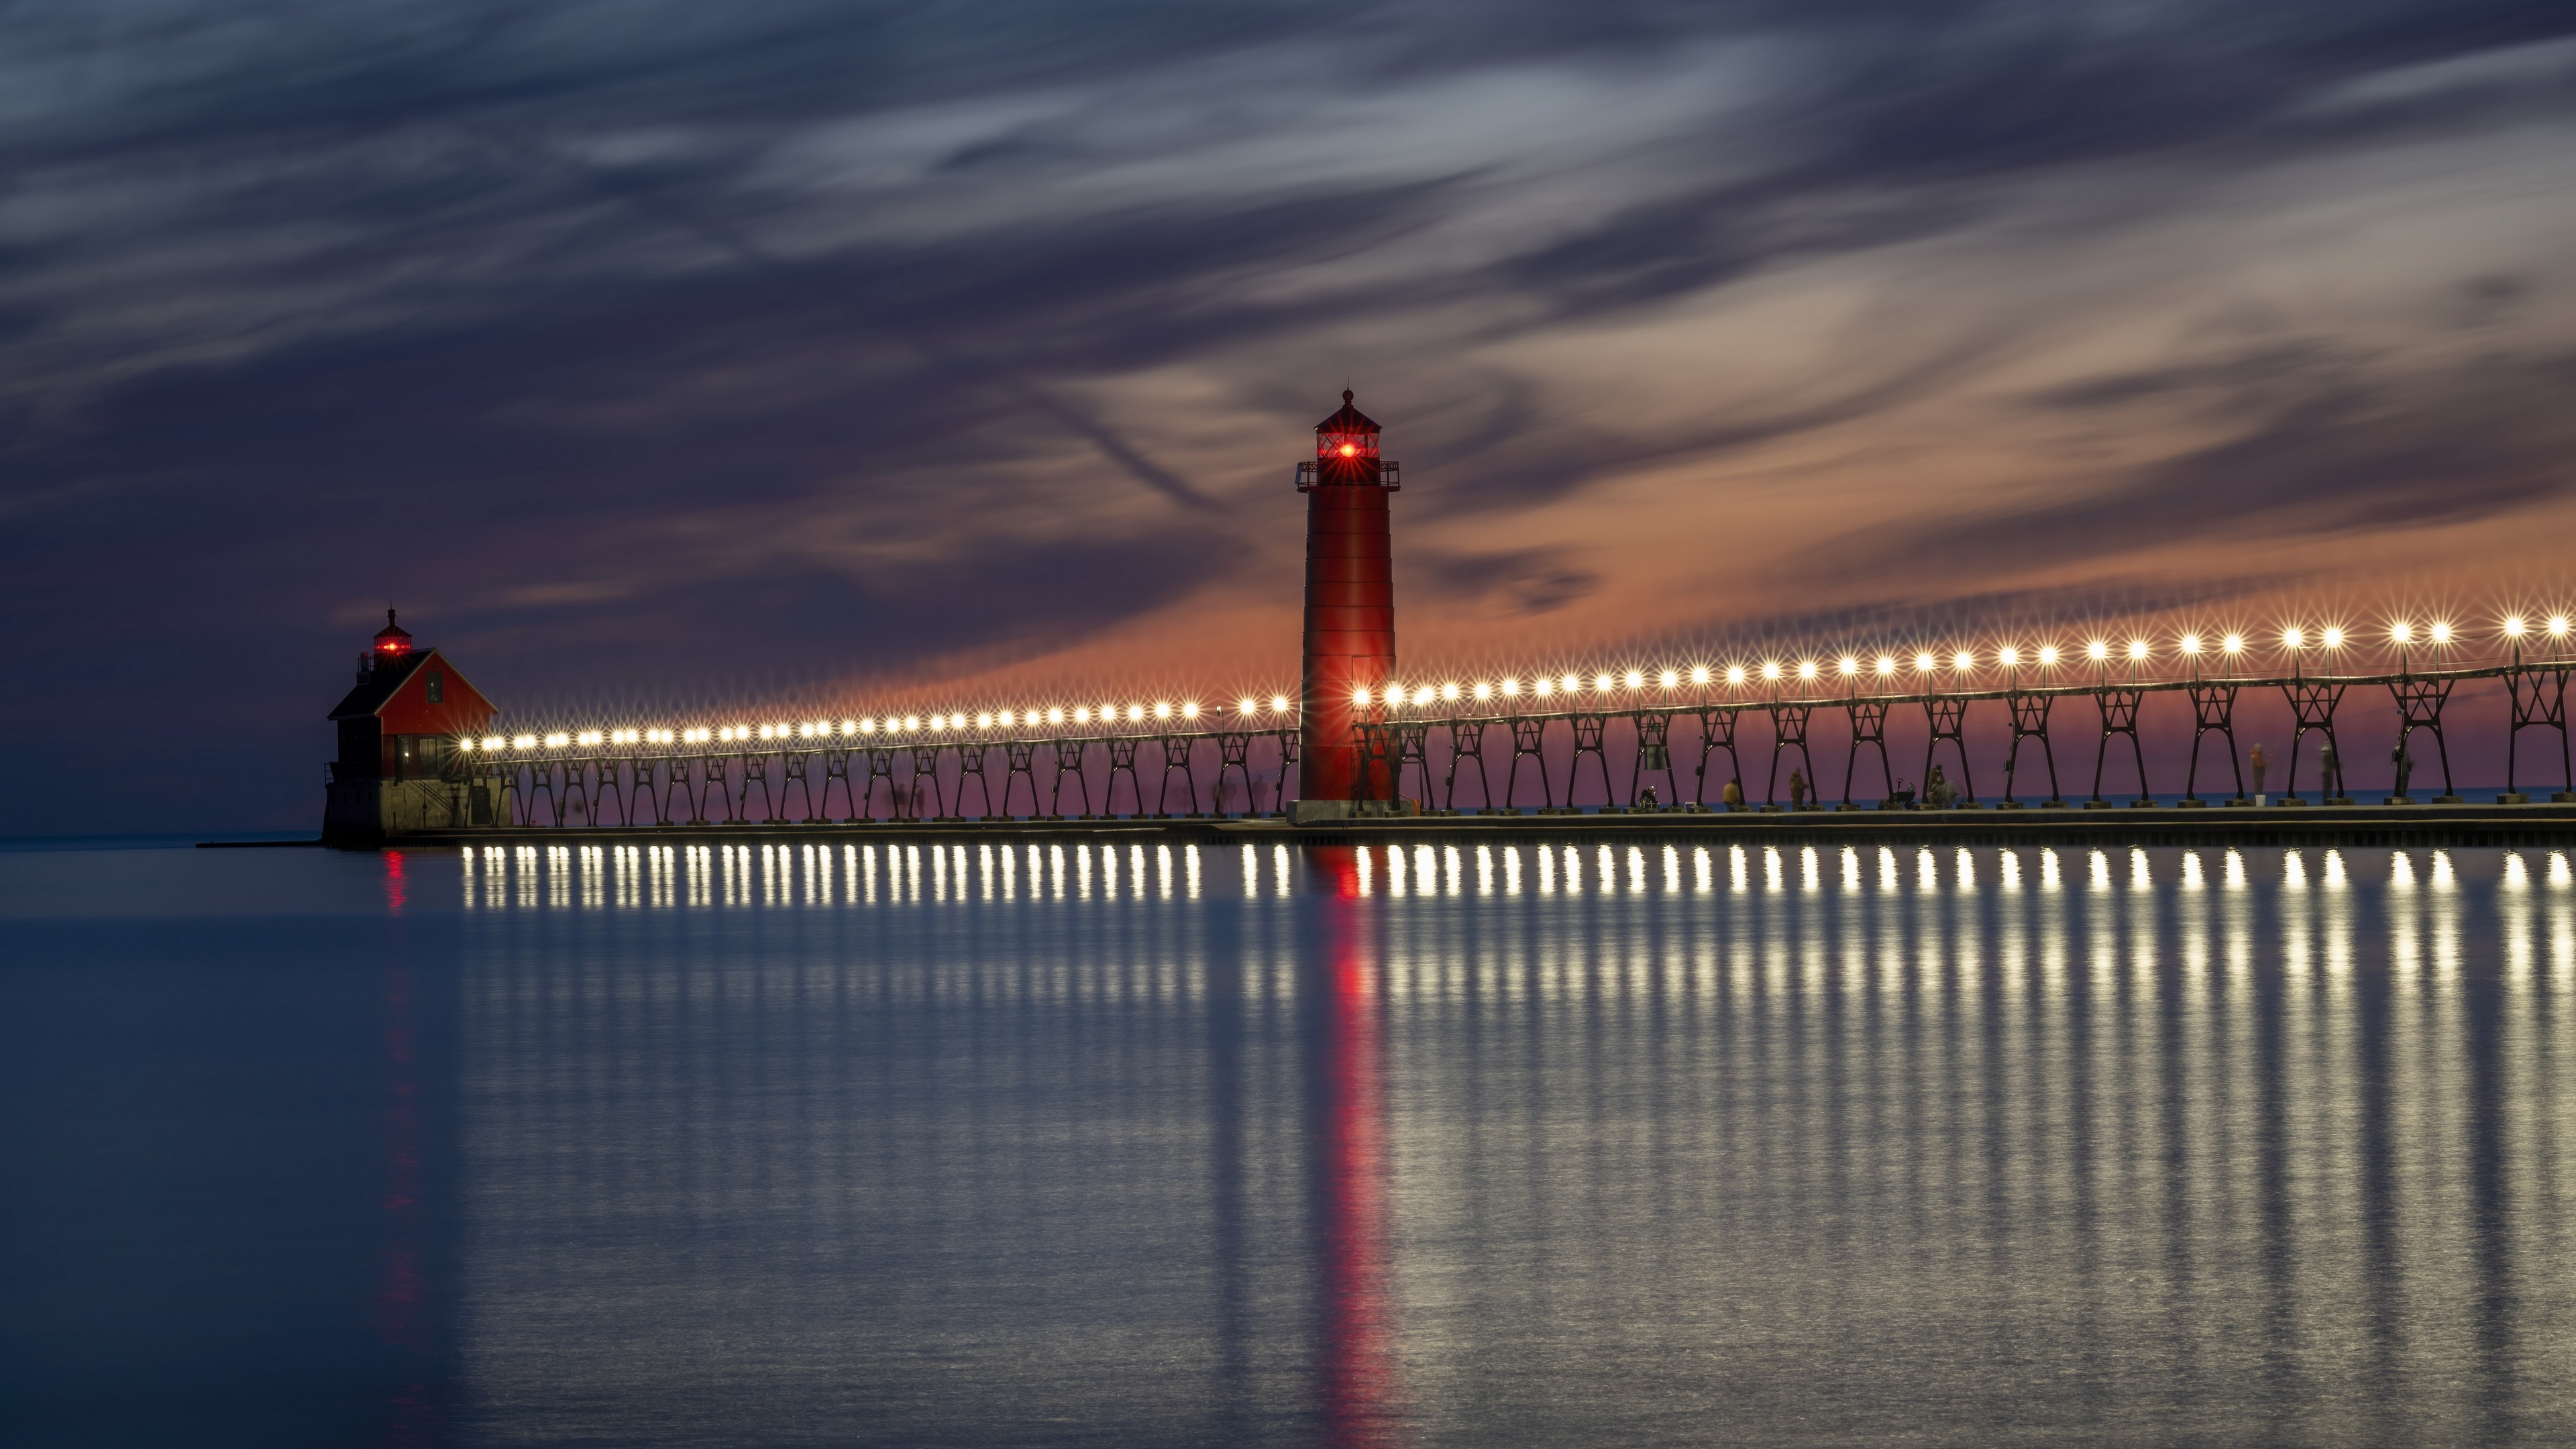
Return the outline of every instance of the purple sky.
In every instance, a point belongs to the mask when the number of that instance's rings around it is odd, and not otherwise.
[[[348,664],[390,602],[520,720],[710,719],[729,711],[1271,690],[1294,677],[1302,514],[1288,474],[1347,378],[1406,467],[1397,520],[1403,655],[1427,676],[2082,634],[2099,620],[2274,629],[2283,619],[2448,614],[2482,636],[2502,608],[2576,604],[2566,560],[2576,496],[2576,13],[2538,3],[1394,5],[285,5],[97,2],[0,12],[0,665],[0,728],[24,760],[0,833],[308,825]]]

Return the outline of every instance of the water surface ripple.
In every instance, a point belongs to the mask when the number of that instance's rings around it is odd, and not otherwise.
[[[479,849],[465,853],[109,852],[0,856],[5,1080],[12,1442],[543,1444],[2544,1444],[2575,1438],[2576,886],[2562,851],[2089,850],[1627,846],[1188,847],[1097,843]]]

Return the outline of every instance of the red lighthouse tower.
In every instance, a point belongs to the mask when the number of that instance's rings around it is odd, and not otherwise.
[[[1301,814],[1321,814],[1394,798],[1385,762],[1370,763],[1354,726],[1381,717],[1382,693],[1395,667],[1395,649],[1389,495],[1400,487],[1399,467],[1380,458],[1380,426],[1353,407],[1353,394],[1345,389],[1342,408],[1317,426],[1316,458],[1297,469],[1297,487],[1309,500],[1301,701]]]

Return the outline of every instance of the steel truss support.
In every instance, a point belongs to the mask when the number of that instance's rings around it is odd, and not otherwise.
[[[2035,739],[2040,743],[2050,782],[2049,795],[2042,808],[2064,807],[2058,780],[2054,772],[2053,749],[2048,732],[2050,711],[2056,695],[2015,691],[2007,695],[2012,720],[2013,736],[2006,763],[2004,802],[2007,807],[2017,808],[2015,782],[2019,749],[2026,740]]]
[[[1671,759],[1669,732],[1673,715],[1669,712],[1640,712],[1634,716],[1637,735],[1637,752],[1633,762],[1629,804],[1633,809],[1639,805],[1645,776],[1659,770],[1665,774],[1667,787],[1671,790],[1670,805],[1683,803]]]
[[[1514,754],[1506,777],[1505,808],[1516,808],[1516,780],[1520,762],[1525,757],[1533,759],[1542,788],[1543,806],[1553,809],[1554,801],[1543,750],[1545,718],[1515,717],[1509,720],[1514,738]]]
[[[960,742],[955,748],[959,763],[959,778],[954,796],[955,811],[958,818],[964,819],[964,791],[970,778],[975,785],[983,808],[980,819],[994,819],[994,803],[986,773],[989,745],[981,741]]]
[[[662,796],[659,806],[661,817],[666,821],[673,820],[672,797],[676,793],[688,805],[688,815],[685,824],[694,825],[705,824],[699,801],[696,774],[700,761],[695,757],[676,757],[667,761],[663,777]]]
[[[2188,688],[2195,712],[2195,730],[2184,799],[2187,804],[2198,804],[2196,789],[2197,760],[2205,735],[2215,732],[2222,734],[2236,785],[2234,799],[2241,801],[2246,798],[2241,759],[2233,733],[2232,716],[2234,703],[2241,686],[2227,683],[2195,683]]]
[[[620,807],[631,823],[642,823],[645,815],[650,814],[652,824],[658,826],[669,822],[660,809],[664,793],[658,779],[659,772],[668,762],[657,758],[636,757],[631,761],[627,787],[627,796]]]
[[[491,772],[500,783],[495,805],[495,823],[504,826],[521,826],[533,823],[523,818],[521,810],[520,767],[516,761],[505,764],[487,763],[482,767]]]
[[[779,788],[779,808],[783,817],[787,786],[792,783],[799,792],[800,800],[804,807],[806,820],[816,817],[815,801],[807,782],[807,773],[810,754],[800,751],[781,751],[784,764],[784,776]]]
[[[1300,762],[1301,733],[1294,729],[1284,729],[1276,732],[1280,747],[1281,763],[1280,773],[1274,791],[1275,808],[1278,813],[1285,814],[1285,790],[1293,770]]]
[[[1472,759],[1475,763],[1480,792],[1480,810],[1491,809],[1494,804],[1482,749],[1485,728],[1491,721],[1479,719],[1451,721],[1449,726],[1451,749],[1443,790],[1444,807],[1454,811],[1457,774],[1461,760]]]
[[[2125,735],[2131,741],[2138,782],[2138,797],[2132,802],[2135,807],[2147,807],[2153,804],[2144,771],[2143,753],[2137,730],[2138,715],[2145,691],[2134,687],[2103,685],[2092,690],[2100,713],[2101,733],[2097,743],[2096,774],[2088,804],[2095,809],[2107,805],[2101,791],[2108,746],[2113,737]]]
[[[1243,783],[1247,816],[1259,814],[1255,788],[1249,770],[1249,753],[1254,735],[1248,732],[1228,732],[1219,734],[1220,763],[1215,782],[1215,813],[1221,817],[1224,813],[1224,788],[1229,770],[1238,773]]]
[[[586,758],[573,758],[563,762],[566,782],[565,795],[567,802],[581,800],[584,817],[580,824],[603,825],[609,823],[600,817],[600,803],[593,788],[592,761]]]
[[[492,815],[488,821],[476,821],[472,823],[508,826],[514,823],[510,814],[507,797],[512,788],[512,784],[503,783],[506,777],[501,767],[479,762],[473,768],[472,777],[491,782]]]
[[[691,823],[697,825],[723,823],[732,820],[729,761],[726,757],[700,756],[693,761],[693,780],[689,783]]]
[[[1616,792],[1608,776],[1604,746],[1607,717],[1599,713],[1577,712],[1571,717],[1575,738],[1575,749],[1570,765],[1566,806],[1574,809],[1573,792],[1579,783],[1579,762],[1588,754],[1594,758],[1603,788],[1605,806],[1616,804]]]
[[[1092,819],[1092,809],[1088,798],[1087,777],[1084,764],[1087,747],[1086,741],[1061,739],[1053,742],[1054,773],[1050,795],[1050,818],[1063,819],[1061,796],[1062,785],[1068,773],[1072,775],[1082,802],[1081,819]]]
[[[587,824],[592,813],[587,794],[587,771],[583,761],[569,760],[564,763],[562,792],[558,804],[557,823]]]
[[[532,806],[541,796],[545,803],[545,823],[553,827],[567,824],[564,799],[571,789],[565,774],[566,762],[548,760],[534,763],[530,773],[531,783],[530,797]]]
[[[1814,706],[1810,704],[1774,704],[1767,707],[1773,723],[1775,738],[1766,793],[1766,806],[1775,805],[1780,761],[1786,750],[1794,747],[1801,756],[1802,779],[1806,781],[1811,795],[1821,795],[1815,781],[1812,760],[1807,744],[1808,727]]]
[[[1009,819],[1012,781],[1026,779],[1031,802],[1030,815],[1035,816],[1042,814],[1034,779],[1034,759],[1037,742],[1030,740],[1005,741],[1006,775],[1001,814]]]
[[[1736,745],[1736,732],[1741,709],[1734,706],[1700,707],[1696,711],[1703,734],[1702,754],[1695,773],[1694,803],[1706,805],[1706,775],[1709,761],[1714,751],[1724,749],[1730,762],[1728,777],[1741,791],[1742,771]]]
[[[1973,804],[1976,798],[1971,770],[1964,744],[1964,720],[1969,701],[1964,698],[1935,697],[1924,701],[1930,732],[1922,781],[1917,788],[1917,800],[1924,800],[1939,745],[1944,739],[1953,743],[1961,768],[1961,782],[1965,802]]]
[[[2563,790],[2553,798],[2563,803],[2576,794],[2576,767],[2571,767],[2566,714],[2566,691],[2571,670],[2567,665],[2517,667],[2505,676],[2511,696],[2506,794],[2516,793],[2516,748],[2520,731],[2528,727],[2555,728],[2561,736]]]
[[[926,779],[933,809],[930,819],[943,819],[949,814],[939,769],[941,747],[933,744],[915,744],[908,747],[912,770],[907,786],[908,818],[921,820],[921,797]]]
[[[1188,793],[1189,818],[1198,818],[1200,814],[1191,761],[1196,739],[1190,737],[1165,735],[1156,737],[1163,761],[1162,775],[1158,782],[1157,815],[1168,817],[1167,795],[1169,775],[1176,770],[1182,773]]]
[[[895,820],[904,819],[902,794],[896,783],[894,771],[896,751],[893,747],[871,747],[865,750],[868,762],[866,780],[853,818],[873,820],[875,792],[878,780],[883,780],[887,791],[889,818]]]
[[[2397,744],[2392,753],[2392,792],[2389,803],[2409,803],[2411,766],[2405,762],[2412,734],[2419,729],[2429,731],[2434,738],[2444,778],[2444,792],[2433,803],[2461,803],[2452,780],[2440,715],[2454,684],[2448,678],[2418,678],[2409,676],[2388,685],[2401,713],[2401,727]]]
[[[651,758],[637,757],[632,762],[632,774],[629,779],[625,797],[621,803],[621,810],[630,825],[636,823],[639,813],[639,796],[642,805],[652,808],[655,825],[668,823],[660,808],[660,797],[655,778],[659,762]]]
[[[1428,809],[1433,799],[1427,759],[1427,740],[1431,725],[1428,721],[1397,722],[1393,726],[1395,751],[1389,774],[1391,794],[1399,801],[1405,798],[1402,789],[1404,771],[1409,766],[1414,769],[1421,793],[1417,799],[1421,807]]]
[[[765,753],[740,755],[743,767],[742,782],[737,792],[740,805],[739,819],[749,824],[748,801],[751,792],[756,785],[763,797],[763,813],[760,823],[774,823],[778,815],[778,802],[774,800],[769,788],[767,771],[768,757]]]
[[[1353,740],[1358,752],[1347,798],[1353,804],[1397,799],[1397,783],[1393,767],[1397,759],[1395,729],[1382,712],[1373,712],[1374,718],[1355,719],[1351,725]]]
[[[1134,802],[1134,815],[1141,816],[1145,814],[1142,807],[1141,785],[1136,772],[1135,759],[1140,739],[1133,737],[1112,737],[1105,741],[1109,748],[1110,768],[1105,786],[1101,815],[1115,819],[1114,792],[1117,779],[1122,771],[1128,777]]]
[[[698,818],[694,823],[708,824],[729,823],[735,818],[731,789],[731,756],[701,756],[699,760],[698,799],[692,804]],[[714,810],[721,813],[710,814],[710,801]]]
[[[696,807],[701,817],[698,823],[716,824],[730,822],[734,819],[731,789],[731,764],[729,756],[704,756],[699,759],[698,800]]]
[[[836,748],[825,752],[826,774],[822,792],[822,807],[825,818],[829,819],[829,798],[833,783],[837,781],[841,785],[845,806],[844,820],[855,820],[858,814],[855,796],[850,784],[850,770],[852,751],[847,748]]]
[[[707,755],[701,762],[706,768],[706,778],[701,781],[702,792],[712,792],[724,815],[708,821],[708,825],[730,825],[738,818],[734,808],[734,755]]]
[[[1883,700],[1851,699],[1844,704],[1850,722],[1852,737],[1847,763],[1843,802],[1845,808],[1853,808],[1852,789],[1859,750],[1863,744],[1876,746],[1881,758],[1883,783],[1882,801],[1892,800],[1895,792],[1892,772],[1884,737],[1888,704]]]
[[[1352,726],[1355,744],[1359,747],[1359,769],[1353,774],[1350,799],[1354,804],[1367,801],[1382,768],[1389,766],[1395,757],[1395,726],[1386,723],[1361,721]],[[1382,778],[1389,779],[1389,797],[1394,795],[1392,772]]]
[[[477,769],[493,782],[493,824],[497,826],[512,826],[518,823],[515,813],[516,768],[485,762],[477,764]]]
[[[2320,765],[2320,787],[2326,804],[2351,804],[2344,793],[2342,753],[2334,731],[2334,715],[2345,690],[2345,684],[2294,680],[2282,688],[2293,709],[2296,723],[2284,796],[2285,803],[2298,800],[2296,777],[2301,744],[2311,731],[2321,733],[2326,748]]]

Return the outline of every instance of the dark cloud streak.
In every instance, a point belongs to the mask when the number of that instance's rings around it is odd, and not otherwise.
[[[2559,402],[2576,384],[2576,357],[2474,368],[2453,379],[2421,381],[2404,396],[2365,388],[2329,373],[2237,435],[2143,469],[2111,485],[2051,502],[1860,534],[1836,542],[1833,555],[1847,567],[1892,568],[1927,559],[1964,574],[2034,556],[2073,562],[2196,541],[2266,539],[2287,542],[2371,529],[2424,528],[2491,518],[2542,497],[2576,494],[2565,460],[2576,453],[2576,425]],[[2052,394],[2057,405],[2101,406],[2219,388],[2211,410],[2232,412],[2238,401],[2223,390],[2249,366],[2238,361],[2095,381]],[[2272,372],[2298,350],[2257,360],[2253,371],[2269,384],[2287,385]]]

